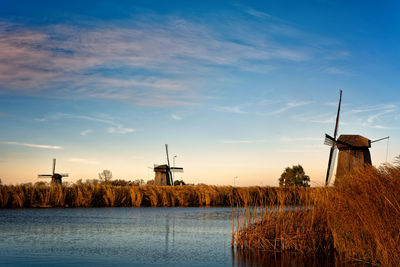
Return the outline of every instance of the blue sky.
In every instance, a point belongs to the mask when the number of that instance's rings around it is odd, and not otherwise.
[[[301,163],[315,185],[323,184],[330,147],[322,145],[325,132],[333,134],[339,87],[344,90],[340,134],[359,134],[374,139],[390,135],[388,162],[399,154],[400,104],[399,84],[400,55],[399,51],[400,35],[399,4],[395,1],[321,1],[118,1],[67,1],[60,3],[53,1],[0,1],[0,151],[0,178],[6,183],[36,182],[38,173],[50,172],[52,158],[57,157],[57,171],[70,173],[69,181],[96,177],[104,169],[110,169],[116,179],[152,179],[151,165],[165,163],[164,143],[169,143],[171,156],[177,155],[176,165],[184,167],[183,179],[190,183],[233,184],[233,177],[238,176],[236,183],[240,185],[277,185],[277,179],[285,167]],[[386,161],[386,143],[378,143],[371,149],[373,164],[378,165]]]

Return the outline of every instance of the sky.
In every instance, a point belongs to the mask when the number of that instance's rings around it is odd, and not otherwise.
[[[325,177],[330,147],[323,144],[325,132],[333,136],[339,89],[343,90],[342,110],[338,134],[359,134],[373,140],[390,135],[389,146],[386,141],[373,144],[371,151],[374,166],[391,161],[400,154],[400,3],[396,1],[192,1],[16,1],[1,0],[0,8],[0,178],[5,185],[41,181],[36,174],[51,173],[52,158],[57,158],[57,172],[69,173],[68,182],[96,178],[103,169],[111,170],[115,179],[150,179],[154,178],[153,165],[166,163],[164,143],[169,145],[171,164],[175,155],[175,165],[184,168],[184,173],[176,177],[195,184],[202,183],[220,185],[277,185],[279,176],[287,166],[301,164],[311,179],[311,186],[323,185]]]

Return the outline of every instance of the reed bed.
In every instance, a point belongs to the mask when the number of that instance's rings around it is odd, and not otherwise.
[[[385,165],[379,168],[368,167],[357,170],[339,180],[334,187],[310,189],[306,188],[289,190],[299,190],[298,194],[300,206],[292,206],[290,196],[279,194],[281,198],[274,201],[254,200],[250,199],[249,204],[238,210],[239,214],[236,219],[236,229],[233,235],[233,246],[240,250],[272,251],[281,253],[294,252],[300,255],[310,255],[314,254],[337,255],[347,260],[376,265],[391,266],[399,266],[400,262],[400,161],[393,165]],[[262,203],[260,205],[251,202]],[[273,201],[277,205],[272,205]]]
[[[113,185],[104,183],[100,184],[81,183],[69,186],[37,184],[9,185],[0,186],[0,208],[28,208],[51,207],[63,208],[82,207],[163,207],[224,206],[228,207],[235,206],[245,206],[255,199],[270,202],[273,206],[284,198],[293,205],[300,204],[301,198],[298,190],[292,190],[284,188],[266,187],[240,187],[199,185],[193,186],[155,186],[147,185],[143,186],[131,185]]]

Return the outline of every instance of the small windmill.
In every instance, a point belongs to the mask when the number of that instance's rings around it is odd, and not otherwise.
[[[53,179],[51,181],[52,184],[62,184],[62,177],[68,177],[68,174],[63,174],[55,173],[56,161],[56,159],[53,159],[53,163],[52,174],[40,174],[39,173],[38,178],[49,178]]]
[[[387,137],[372,141],[365,137],[358,135],[341,135],[337,138],[337,134],[340,114],[342,94],[342,90],[340,90],[340,95],[338,109],[335,126],[334,137],[333,137],[325,133],[325,140],[324,144],[331,146],[329,157],[328,166],[326,177],[325,185],[328,186],[330,182],[333,175],[335,165],[337,150],[339,150],[339,157],[338,161],[336,177],[340,177],[357,167],[362,167],[367,164],[372,165],[371,157],[369,149],[372,143],[384,140],[390,138]]]
[[[167,160],[167,164],[161,165],[154,165],[155,178],[154,183],[156,185],[173,185],[173,177],[172,173],[177,172],[183,172],[183,168],[179,167],[170,167],[169,155],[168,150],[168,144],[165,144]]]

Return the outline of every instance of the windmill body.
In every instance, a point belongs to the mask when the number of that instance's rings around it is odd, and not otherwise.
[[[170,168],[168,167],[169,166],[165,164],[163,165],[159,165],[154,167],[155,176],[154,183],[156,185],[161,186],[168,185],[172,185],[172,178],[170,174]]]
[[[155,165],[154,167],[155,177],[154,181],[154,185],[162,186],[166,186],[173,185],[173,173],[176,172],[183,172],[183,168],[179,167],[170,167],[169,157],[168,150],[168,146],[166,143],[165,148],[166,146],[167,164],[159,165]]]
[[[68,174],[63,174],[55,173],[56,159],[53,159],[53,163],[52,174],[40,174],[39,173],[38,178],[51,178],[51,184],[55,184],[60,185],[62,184],[62,178],[64,177],[68,177]]]
[[[343,176],[347,173],[351,172],[354,168],[361,168],[367,165],[372,165],[371,157],[369,149],[371,146],[371,140],[362,136],[358,135],[340,135],[337,141],[337,147],[339,151],[337,168],[336,175],[336,179]]]

